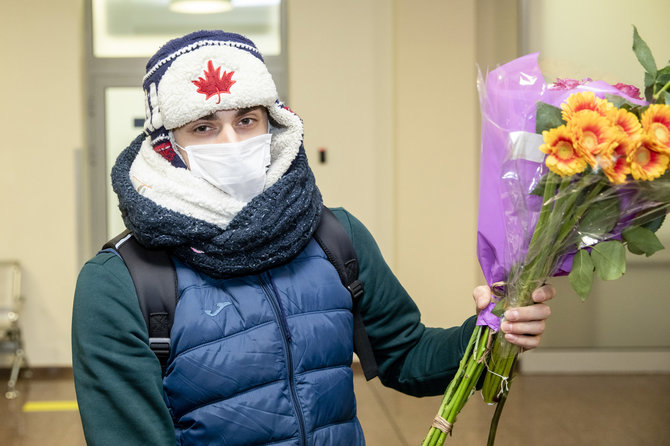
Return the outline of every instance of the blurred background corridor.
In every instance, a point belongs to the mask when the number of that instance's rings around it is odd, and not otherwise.
[[[5,56],[0,82],[3,173],[0,177],[0,262],[17,262],[21,278],[0,300],[18,293],[21,305],[3,316],[16,329],[3,340],[0,359],[0,445],[85,445],[72,386],[70,331],[73,292],[80,267],[105,241],[123,229],[108,174],[115,157],[143,128],[144,100],[140,86],[146,60],[165,40],[196,29],[219,28],[246,34],[259,44],[285,103],[305,121],[305,149],[327,206],[344,206],[368,226],[393,270],[421,309],[426,326],[456,326],[473,313],[472,288],[484,282],[476,257],[476,242],[480,120],[477,87],[478,68],[484,73],[523,54],[538,52],[545,80],[590,78],[643,86],[643,72],[631,49],[634,24],[662,66],[670,59],[670,3],[666,0],[481,0],[467,1],[445,0],[232,0],[232,11],[206,14],[184,14],[170,10],[170,0],[0,0],[0,38]],[[670,248],[650,258],[629,259],[626,276],[615,282],[597,281],[589,299],[583,303],[563,277],[553,281],[558,290],[541,348],[523,355],[498,436],[498,445],[660,445],[670,436],[670,262]],[[369,445],[412,445],[420,443],[439,405],[439,397],[417,399],[402,395],[355,375],[360,416]],[[461,415],[452,444],[484,444],[492,411],[476,395]],[[14,394],[3,395],[10,380],[19,328],[24,355]],[[658,235],[666,247],[670,247],[670,223]]]

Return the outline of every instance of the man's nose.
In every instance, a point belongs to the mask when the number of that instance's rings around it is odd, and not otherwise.
[[[217,143],[227,143],[238,142],[239,138],[232,124],[228,123],[224,124],[220,133],[217,139]]]

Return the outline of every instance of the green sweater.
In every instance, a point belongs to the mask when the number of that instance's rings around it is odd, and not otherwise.
[[[160,364],[148,345],[148,335],[131,278],[122,260],[113,253],[100,253],[84,265],[78,279],[74,300],[72,329],[73,347],[73,365],[78,402],[87,444],[91,446],[169,445],[175,443],[174,427],[163,397]],[[351,238],[359,259],[359,279],[364,283],[365,293],[359,307],[378,362],[380,379],[384,385],[411,395],[421,396],[441,394],[455,373],[474,326],[474,317],[469,318],[462,326],[448,329],[428,328],[421,323],[419,310],[385,262],[374,239],[362,223],[346,211],[338,208],[333,210]]]

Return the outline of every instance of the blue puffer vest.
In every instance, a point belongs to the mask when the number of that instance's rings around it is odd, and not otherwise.
[[[289,263],[258,275],[219,280],[200,274],[176,260],[180,296],[171,335],[172,349],[164,381],[164,393],[176,427],[177,444],[243,446],[267,444],[280,445],[356,446],[365,444],[356,411],[351,364],[353,350],[351,296],[342,284],[336,271],[313,239],[302,252]]]

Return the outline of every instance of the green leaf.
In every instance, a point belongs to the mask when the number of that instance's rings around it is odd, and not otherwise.
[[[629,244],[627,244],[628,251],[635,255],[642,255],[646,254],[641,250],[637,248],[633,245]]]
[[[655,77],[650,75],[649,73],[645,73],[644,77],[645,85],[644,93],[645,99],[649,102],[653,102],[654,89],[655,81]]]
[[[650,49],[646,43],[641,37],[638,32],[636,27],[634,25],[633,46],[633,50],[637,58],[646,71],[651,75],[655,77],[657,72],[657,68],[656,63]]]
[[[664,85],[670,81],[670,66],[666,66],[657,72],[656,79],[656,83],[658,86],[658,90],[660,90]]]
[[[644,84],[646,88],[652,88],[654,85],[656,81],[656,77],[646,72],[644,74]]]
[[[617,223],[620,217],[620,202],[617,196],[614,195],[606,199],[602,199],[589,206],[589,209],[579,223],[579,229],[580,233],[596,239],[601,239],[612,230]]]
[[[621,96],[610,94],[605,94],[605,99],[612,103],[616,108],[621,108],[625,106],[628,109],[633,105]]]
[[[657,102],[670,105],[670,92],[666,91],[664,93],[663,91],[662,99],[664,100],[660,100]]]
[[[658,71],[653,88],[654,92],[654,98],[653,98],[656,103],[664,103],[665,97],[665,93],[667,93],[670,88],[670,66],[667,66],[662,69]]]
[[[667,207],[667,204],[670,203],[670,172],[666,171],[667,172],[654,181],[646,182],[639,182],[638,189],[643,195],[646,202],[658,202],[659,204],[657,208],[646,212],[637,218],[642,218],[646,221],[650,221],[661,215],[665,215],[668,210],[662,206]],[[665,205],[660,205],[661,203],[665,203]]]
[[[656,77],[656,82],[659,86],[659,91],[669,80],[670,82],[670,66],[666,66],[657,72]]]
[[[653,232],[657,232],[663,224],[665,220],[666,216],[664,212],[663,213],[659,215],[660,216],[642,225],[642,227],[646,228],[652,231]]]
[[[564,124],[561,114],[561,109],[552,105],[539,101],[537,102],[536,123],[536,133],[540,134],[545,130],[549,130],[560,126]]]
[[[594,264],[587,250],[580,250],[574,255],[572,268],[569,274],[569,280],[573,289],[581,297],[582,301],[586,300],[591,290],[594,277]]]
[[[592,248],[591,256],[597,273],[600,278],[604,280],[616,280],[624,274],[626,269],[625,256],[625,247],[621,242],[613,240],[599,243]]]
[[[497,303],[491,312],[494,315],[500,318],[502,318],[505,311],[505,300],[503,299]]]
[[[664,247],[653,231],[643,227],[634,227],[626,230],[622,233],[622,237],[629,243],[629,250],[631,245],[636,249],[645,253],[647,257],[648,257],[660,250],[664,249]]]

